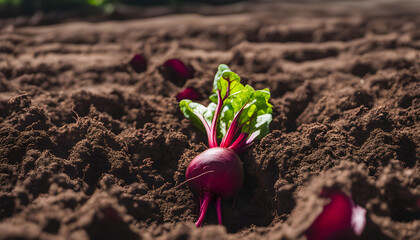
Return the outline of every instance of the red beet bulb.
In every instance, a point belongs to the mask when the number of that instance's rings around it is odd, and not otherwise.
[[[164,76],[165,79],[171,81],[175,84],[181,87],[185,84],[185,81],[194,77],[194,72],[193,68],[189,65],[186,65],[185,63],[178,59],[168,59],[159,69],[160,73]]]
[[[181,92],[176,95],[177,102],[178,101],[180,101],[184,99],[196,100],[200,100],[202,97],[200,93],[194,88],[192,87],[188,87]]]
[[[329,193],[324,193],[323,195],[331,199],[330,203],[325,206],[322,213],[317,217],[305,234],[308,240],[352,239],[357,236],[361,235],[364,229],[366,222],[365,216],[366,210],[359,206],[354,204],[353,200],[340,191]]]
[[[129,63],[132,68],[138,73],[140,73],[146,71],[147,67],[147,60],[143,55],[139,54],[138,54],[134,56]]]
[[[221,197],[230,198],[237,194],[241,188],[243,183],[243,170],[242,163],[236,153],[232,149],[216,147],[208,149],[197,156],[190,162],[186,172],[186,178],[191,189],[200,192],[202,197],[199,220],[195,223],[199,227],[202,225],[210,200],[214,198],[217,199],[216,204],[219,224],[222,224],[221,205]]]

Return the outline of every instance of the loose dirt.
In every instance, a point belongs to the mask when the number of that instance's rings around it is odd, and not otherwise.
[[[19,28],[3,27],[0,38],[0,239],[305,239],[304,233],[328,201],[319,197],[321,190],[327,188],[339,189],[353,198],[355,203],[367,209],[367,225],[361,239],[420,239],[420,124],[420,25],[419,4],[415,2],[367,2],[358,2],[292,4],[294,3],[239,4],[223,8],[224,13],[231,9],[232,14],[205,16],[190,14],[174,15],[138,20],[93,23],[79,22]],[[243,82],[258,89],[271,88],[274,110],[270,133],[240,157],[244,164],[245,176],[244,187],[235,198],[223,200],[224,226],[217,226],[215,208],[210,208],[203,229],[197,229],[194,225],[198,212],[197,197],[186,186],[175,188],[185,180],[184,174],[189,161],[206,148],[205,135],[193,127],[180,111],[174,96],[185,87],[196,87],[206,98],[211,90],[214,73],[219,63],[226,63],[243,78]],[[178,58],[194,67],[195,76],[180,87],[164,79],[157,68],[170,58]],[[148,58],[148,69],[142,73],[136,73],[128,63],[137,52]]]

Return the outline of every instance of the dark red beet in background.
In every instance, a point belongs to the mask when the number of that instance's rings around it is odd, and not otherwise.
[[[364,229],[366,221],[365,216],[366,212],[364,208],[354,204],[352,199],[339,191],[328,193],[325,190],[320,196],[330,198],[331,202],[326,205],[321,213],[315,220],[305,234],[308,240],[340,239],[352,239],[361,234]]]
[[[136,54],[130,61],[129,63],[130,65],[133,69],[135,71],[138,73],[140,73],[146,71],[147,67],[147,60],[144,56],[140,54]]]
[[[168,59],[159,69],[160,73],[162,74],[165,79],[171,81],[175,84],[181,87],[185,84],[185,81],[194,77],[194,71],[192,67],[191,66],[184,63],[181,60],[177,59]]]
[[[202,98],[201,94],[194,88],[193,87],[189,87],[180,92],[176,95],[177,102],[178,101],[180,101],[184,99],[197,100],[201,100]]]

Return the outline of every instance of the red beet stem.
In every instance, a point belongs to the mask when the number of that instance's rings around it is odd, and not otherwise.
[[[221,142],[220,147],[227,147],[231,144],[232,140],[235,135],[237,131],[237,128],[240,116],[244,108],[243,106],[241,109],[241,110],[236,113],[232,122],[228,129],[228,130]]]
[[[224,101],[227,99],[230,93],[230,87],[231,81],[230,83],[229,79],[226,79],[228,83],[227,90],[225,95],[222,100],[220,88],[217,90],[217,94],[218,100],[215,112],[213,118],[212,123],[210,128],[211,138],[207,139],[209,140],[209,147],[211,148],[218,147],[217,138],[217,121],[223,106]]]
[[[211,199],[211,195],[209,193],[205,193],[202,204],[201,205],[200,210],[200,214],[199,218],[195,224],[197,227],[201,227],[203,223],[207,210],[209,203]]]
[[[217,93],[218,101],[217,106],[215,111],[210,129],[210,130],[209,147],[211,148],[218,147],[217,140],[217,120],[222,108],[224,99],[222,101],[220,90],[218,90]]]
[[[218,224],[222,225],[222,216],[221,205],[222,199],[219,195],[216,200],[216,208],[218,220]]]
[[[229,127],[227,132],[222,140],[221,144],[220,142],[220,147],[228,147],[230,144],[233,138],[236,131],[236,128],[238,124],[238,122],[234,119]]]
[[[236,152],[247,145],[246,142],[247,136],[248,138],[248,133],[242,132],[238,137],[236,140],[229,148],[230,149]]]

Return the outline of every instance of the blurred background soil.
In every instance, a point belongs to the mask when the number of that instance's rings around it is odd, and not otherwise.
[[[340,189],[367,211],[367,226],[360,239],[420,239],[420,124],[420,1],[275,1],[239,2],[223,5],[187,4],[181,1],[164,2],[165,6],[129,6],[101,1],[83,15],[82,10],[39,9],[25,12],[16,5],[0,23],[0,239],[305,239],[304,233],[328,201],[318,196],[324,188]],[[270,87],[274,109],[270,133],[240,157],[244,164],[245,186],[235,198],[223,200],[224,226],[218,226],[214,207],[210,208],[203,228],[197,229],[194,225],[198,212],[197,197],[186,187],[174,188],[185,180],[184,174],[189,161],[206,148],[205,135],[193,127],[180,111],[174,96],[186,87],[196,87],[206,99],[211,91],[213,77],[219,63],[226,63],[247,83],[258,89]],[[194,67],[195,76],[180,87],[165,79],[157,69],[169,58],[178,58]],[[136,73],[128,63],[136,53],[142,54],[149,60],[146,72]]]

